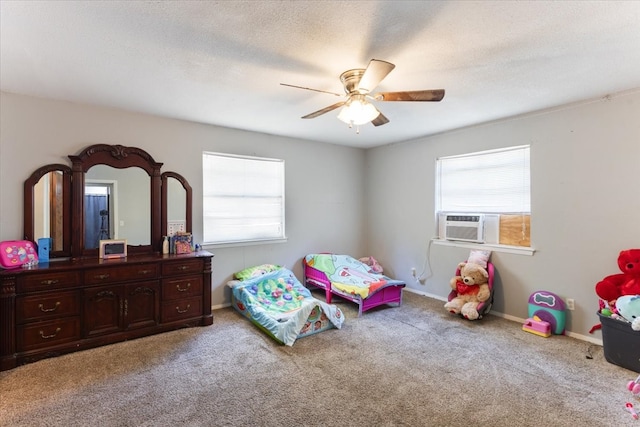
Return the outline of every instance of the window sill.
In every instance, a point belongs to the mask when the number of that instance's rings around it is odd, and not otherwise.
[[[285,243],[289,240],[285,237],[283,238],[273,239],[259,240],[238,242],[216,243],[203,243],[202,245],[203,249],[207,250],[211,249],[232,247],[251,246],[269,244],[274,244]]]
[[[495,252],[511,253],[521,255],[533,256],[536,248],[495,244],[481,243],[477,243],[458,241],[454,241],[435,238],[431,241],[437,245],[467,248],[474,249],[489,249]]]

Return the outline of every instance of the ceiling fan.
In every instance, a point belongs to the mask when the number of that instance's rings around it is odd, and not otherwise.
[[[358,126],[370,122],[375,126],[380,126],[388,123],[389,119],[382,114],[370,101],[436,101],[441,101],[445,93],[444,89],[372,93],[382,80],[395,68],[394,64],[382,60],[372,59],[366,69],[353,69],[343,72],[340,76],[346,95],[346,99],[302,117],[304,119],[312,119],[343,106],[337,118],[353,127],[354,124]],[[341,97],[345,95],[327,91],[281,83],[280,85],[330,94]]]

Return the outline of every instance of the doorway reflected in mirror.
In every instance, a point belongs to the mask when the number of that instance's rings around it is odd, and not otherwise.
[[[85,187],[85,198],[84,202],[85,212],[85,238],[84,247],[88,249],[98,248],[100,240],[108,240],[113,237],[111,232],[114,228],[111,220],[112,216],[109,212],[113,212],[112,201],[113,184],[88,183]]]

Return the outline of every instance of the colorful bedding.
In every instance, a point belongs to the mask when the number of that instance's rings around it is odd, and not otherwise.
[[[323,272],[330,281],[333,288],[345,293],[358,296],[365,300],[372,294],[385,287],[392,286],[404,285],[405,283],[371,271],[371,267],[348,255],[328,254],[310,254],[305,257],[305,263],[309,266]]]
[[[266,333],[279,342],[291,346],[299,338],[333,328],[341,328],[344,318],[342,311],[334,305],[328,304],[313,297],[308,289],[303,286],[291,271],[285,268],[281,268],[270,271],[263,271],[264,274],[256,275],[241,281],[232,281],[228,284],[232,289],[232,303],[234,308],[250,320]]]

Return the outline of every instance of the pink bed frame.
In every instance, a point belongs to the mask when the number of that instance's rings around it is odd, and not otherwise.
[[[395,303],[400,306],[402,302],[402,290],[406,284],[401,284],[389,285],[379,289],[364,299],[358,295],[351,294],[332,287],[330,282],[325,273],[310,266],[303,259],[303,263],[305,276],[305,284],[310,285],[325,290],[326,302],[331,303],[333,294],[357,304],[359,308],[358,313],[358,318],[364,312],[375,307],[386,304]]]

